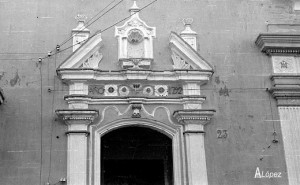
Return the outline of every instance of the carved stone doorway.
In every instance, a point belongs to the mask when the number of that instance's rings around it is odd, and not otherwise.
[[[101,139],[101,178],[102,184],[107,185],[173,185],[172,141],[169,137],[155,130],[148,128],[132,126],[130,127],[125,127],[114,130],[104,135]]]

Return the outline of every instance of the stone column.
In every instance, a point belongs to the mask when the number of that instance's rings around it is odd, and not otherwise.
[[[194,109],[194,110],[189,109],[185,110],[181,110],[175,111],[173,115],[184,128],[184,133],[183,131],[185,141],[186,149],[187,164],[188,174],[188,185],[208,185],[207,173],[206,164],[206,160],[204,142],[204,125],[210,122],[215,110]]]
[[[75,110],[77,109],[71,110],[57,110],[56,113],[64,120],[68,127],[68,131],[66,133],[68,136],[67,160],[67,183],[70,185],[86,185],[87,183],[88,171],[87,167],[88,165],[87,160],[88,162],[87,153],[88,150],[87,145],[87,138],[89,134],[88,127],[94,120],[98,115],[98,111],[94,110]]]

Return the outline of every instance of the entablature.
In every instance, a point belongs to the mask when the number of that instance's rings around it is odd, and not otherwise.
[[[57,70],[58,76],[63,80],[67,82],[79,80],[86,80],[109,81],[114,81],[137,80],[160,81],[194,81],[201,84],[205,84],[209,80],[213,73],[213,70],[175,70],[165,71],[143,70],[131,70],[109,71],[105,71],[97,69],[84,68],[76,69],[71,69],[67,68],[65,69],[61,68]]]
[[[68,95],[64,98],[68,103],[85,102],[88,104],[100,104],[107,105],[116,104],[120,105],[125,104],[133,104],[137,103],[142,104],[178,104],[180,105],[190,103],[195,103],[202,104],[206,99],[206,97],[201,95],[192,97],[190,96],[168,97],[140,97],[136,96],[128,97],[118,97],[120,96],[112,97],[106,97],[108,96],[99,97],[88,95]]]
[[[260,33],[255,42],[256,45],[260,48],[261,52],[265,53],[268,55],[274,55],[279,54],[281,55],[300,54],[300,34],[284,33]]]

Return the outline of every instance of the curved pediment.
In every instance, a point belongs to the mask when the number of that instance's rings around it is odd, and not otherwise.
[[[173,68],[176,69],[184,69],[188,70],[192,69],[197,70],[206,70],[213,71],[213,66],[209,63],[194,49],[180,36],[176,33],[175,32],[171,32],[170,37],[170,41],[169,45],[172,52]]]

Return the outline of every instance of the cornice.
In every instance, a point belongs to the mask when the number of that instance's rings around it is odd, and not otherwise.
[[[97,118],[99,114],[98,111],[99,110],[83,109],[60,109],[55,111],[58,116],[63,120],[67,122],[68,121],[88,121],[88,123],[92,123],[93,122],[95,118]]]
[[[269,91],[275,99],[279,99],[282,98],[287,99],[300,98],[300,87],[291,87],[287,86],[289,87],[273,87],[269,89]]]
[[[284,33],[260,33],[255,42],[256,45],[260,48],[261,52],[268,54],[266,55],[281,54],[300,54],[300,34]]]
[[[176,33],[175,32],[171,32],[169,40],[171,40],[170,41],[169,45],[172,51],[176,51],[176,53],[180,54],[182,58],[183,56],[186,60],[187,58],[189,62],[195,69],[203,69],[212,71],[214,70],[212,65],[208,62],[196,51],[180,36]]]
[[[114,97],[96,97],[88,95],[67,95],[66,97],[65,95],[65,100],[69,103],[84,102],[88,104],[100,104],[107,105],[118,104],[118,105],[131,103],[130,104],[136,103],[143,104],[176,104],[181,105],[185,103],[189,103],[191,102],[201,104],[206,100],[206,97],[201,95],[202,96],[192,96],[172,97],[121,97],[118,96]]]
[[[190,124],[188,123],[199,124],[204,125],[210,122],[213,116],[216,111],[213,109],[185,109],[183,110],[178,110],[174,111],[173,116],[180,124]]]
[[[295,73],[296,74],[272,74],[270,78],[274,87],[294,87],[296,88],[300,86],[300,75]]]
[[[129,70],[109,71],[105,71],[97,69],[84,68],[78,69],[61,68],[57,70],[58,76],[63,80],[67,81],[78,80],[86,80],[109,81],[116,81],[137,80],[160,81],[196,81],[201,83],[205,83],[209,80],[213,73],[213,70],[174,70],[166,71],[144,70]]]
[[[71,68],[76,66],[76,64],[79,65],[78,63],[83,60],[83,61],[89,58],[91,54],[96,50],[100,48],[102,44],[101,32],[96,32],[95,34],[91,36],[74,52],[59,65],[57,70],[67,68]],[[76,69],[78,66],[75,68]]]

